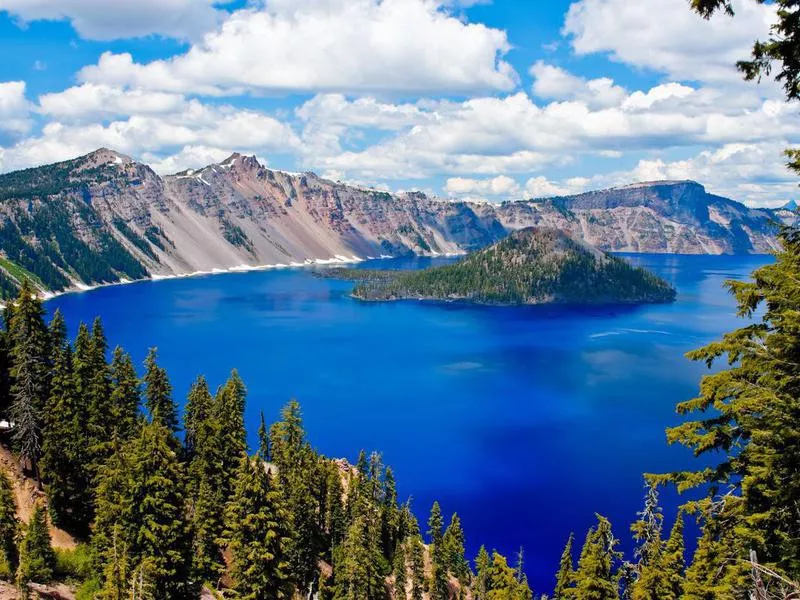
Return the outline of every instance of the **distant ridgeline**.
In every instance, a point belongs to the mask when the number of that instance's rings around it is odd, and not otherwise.
[[[708,193],[699,183],[688,181],[652,182],[564,197],[492,204],[438,199],[416,192],[394,194],[322,179],[313,173],[293,174],[267,169],[254,158],[234,154],[222,162],[161,177],[148,166],[105,148],[72,160],[0,175],[0,297],[14,294],[23,278],[31,280],[38,289],[53,291],[119,281],[261,265],[287,265],[333,259],[342,262],[365,257],[462,253],[484,248],[504,238],[510,232],[532,227],[559,229],[604,251],[710,254],[763,253],[777,249],[776,223],[795,223],[799,217],[790,205],[779,210],[757,209]]]
[[[665,281],[647,271],[574,240],[559,230],[529,228],[514,233],[488,248],[474,252],[455,264],[418,271],[369,271],[353,269],[335,269],[327,272],[328,276],[350,279],[358,282],[352,294],[357,298],[367,300],[393,300],[408,299],[462,301],[484,304],[535,304],[558,303],[581,304],[667,302],[675,300],[675,290]]]

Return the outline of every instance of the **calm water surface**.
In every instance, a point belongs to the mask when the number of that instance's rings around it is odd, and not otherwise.
[[[272,421],[288,398],[300,399],[311,441],[324,454],[355,459],[360,448],[380,450],[397,475],[401,497],[412,495],[417,516],[424,522],[433,500],[438,498],[448,518],[456,510],[464,522],[471,556],[481,543],[511,555],[524,545],[528,575],[537,592],[550,592],[561,549],[571,530],[581,541],[596,512],[608,515],[625,547],[630,545],[628,526],[641,506],[643,472],[668,471],[693,464],[687,451],[665,446],[664,426],[677,423],[674,403],[694,396],[705,367],[685,361],[682,354],[737,326],[732,300],[721,286],[727,278],[743,278],[771,257],[632,256],[627,258],[660,274],[678,288],[678,301],[672,305],[587,309],[565,308],[495,308],[411,303],[363,304],[348,297],[349,283],[320,279],[303,270],[257,272],[133,284],[59,297],[47,303],[48,311],[61,308],[74,331],[79,321],[102,316],[111,345],[123,345],[141,365],[149,346],[157,346],[181,401],[197,374],[206,374],[212,387],[222,383],[232,368],[238,368],[249,388],[247,416],[253,446],[260,410]],[[421,267],[431,260],[380,261],[368,267]],[[677,499],[665,493],[664,502],[672,506]]]

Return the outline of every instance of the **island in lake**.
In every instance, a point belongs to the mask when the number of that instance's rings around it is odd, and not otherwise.
[[[656,303],[673,301],[677,293],[669,283],[646,270],[573,239],[562,231],[550,228],[529,228],[515,232],[496,244],[470,254],[454,264],[417,271],[381,271],[357,269],[333,269],[325,272],[325,276],[358,282],[352,296],[367,301],[389,301],[406,299],[452,301],[497,305],[527,305],[557,303],[576,304]]]

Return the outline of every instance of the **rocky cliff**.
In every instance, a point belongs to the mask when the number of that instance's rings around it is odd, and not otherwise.
[[[327,181],[311,173],[292,174],[266,169],[255,158],[234,154],[221,163],[160,178],[151,168],[110,150],[103,149],[70,161],[0,175],[0,294],[11,294],[22,277],[32,277],[42,289],[54,290],[124,280],[271,264],[287,265],[408,253],[427,254],[461,253],[490,245],[516,229],[537,226],[557,227],[607,251],[726,253],[766,252],[774,247],[774,211],[749,209],[739,203],[706,193],[701,185],[691,182],[660,182],[567,197],[492,205],[438,200],[419,193],[393,194]]]

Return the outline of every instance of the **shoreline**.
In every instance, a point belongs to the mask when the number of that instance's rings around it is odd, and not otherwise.
[[[147,277],[133,280],[124,278],[117,281],[90,285],[76,282],[72,287],[55,292],[45,291],[38,294],[44,303],[62,295],[88,292],[107,287],[128,285],[146,282],[154,282],[166,280],[182,279],[206,276],[263,271],[302,268],[317,266],[343,264],[356,264],[370,260],[394,258],[388,255],[362,258],[354,255],[350,257],[342,255],[338,255],[325,259],[305,259],[304,262],[276,263],[253,265],[243,264],[226,268],[214,268],[208,270],[171,274],[152,274]],[[0,306],[4,306],[1,302]]]

